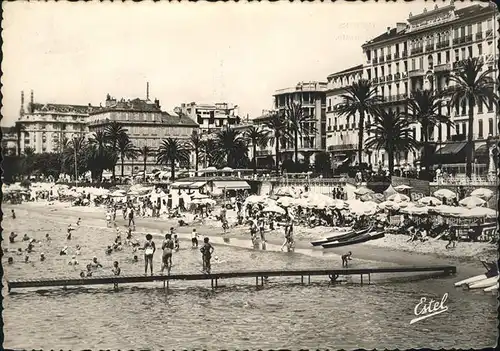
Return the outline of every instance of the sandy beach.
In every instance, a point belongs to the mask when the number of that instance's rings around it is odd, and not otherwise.
[[[329,252],[341,254],[348,250],[353,251],[356,257],[360,259],[383,261],[400,264],[448,264],[451,260],[457,262],[476,262],[480,259],[497,260],[496,246],[492,244],[459,242],[454,249],[445,249],[447,241],[441,240],[430,240],[426,242],[407,242],[408,237],[404,235],[387,234],[384,238],[366,243],[335,249],[329,249]],[[235,211],[228,211],[230,229],[225,236],[220,223],[207,218],[203,223],[179,227],[177,219],[151,218],[136,218],[136,231],[141,232],[148,232],[159,235],[168,231],[171,227],[175,227],[181,240],[189,240],[192,229],[196,227],[201,236],[222,236],[230,238],[250,239],[249,231],[246,226],[234,226]],[[105,209],[100,207],[74,207],[69,203],[65,203],[57,202],[31,202],[20,205],[6,205],[4,212],[8,213],[11,208],[39,215],[51,217],[67,224],[76,222],[76,218],[81,217],[86,225],[106,228],[105,218]],[[323,238],[333,231],[328,227],[307,228],[298,226],[295,229],[296,248],[311,248],[310,241]],[[266,240],[272,244],[281,245],[284,239],[283,230],[266,231]],[[117,217],[117,224],[125,226],[125,222],[119,213]],[[191,214],[187,214],[185,219],[189,224],[193,218]]]

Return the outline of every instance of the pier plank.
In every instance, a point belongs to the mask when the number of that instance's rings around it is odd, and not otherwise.
[[[76,277],[47,278],[31,279],[18,279],[7,281],[9,291],[15,288],[22,288],[68,286],[102,285],[105,284],[122,284],[152,282],[159,281],[168,282],[174,280],[190,281],[211,280],[225,279],[246,278],[256,278],[258,283],[259,276],[263,281],[263,277],[289,277],[300,276],[302,280],[307,275],[309,282],[311,276],[359,275],[369,274],[400,273],[439,272],[446,274],[456,274],[456,266],[416,266],[414,267],[356,268],[330,269],[312,269],[290,270],[271,270],[220,272],[215,272],[210,274],[196,273],[195,274],[183,273],[167,275],[143,275],[103,276],[94,276],[86,278]]]

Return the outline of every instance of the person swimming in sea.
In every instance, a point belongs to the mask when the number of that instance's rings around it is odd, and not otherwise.
[[[91,263],[90,264],[91,268],[102,268],[103,266],[98,261],[97,257],[95,256],[94,256]]]
[[[14,243],[15,241],[15,239],[17,236],[18,235],[13,232],[11,232],[9,236],[9,241],[10,243]]]
[[[117,276],[120,275],[121,271],[121,267],[120,269],[118,261],[114,261],[112,271],[113,274]]]
[[[47,241],[51,241],[51,238],[48,232],[45,236],[46,240]]]
[[[30,236],[29,238],[28,234],[24,234],[23,239],[21,240],[25,241],[29,241],[30,240]]]
[[[352,253],[350,250],[349,252],[341,256],[342,262],[342,267],[348,267],[348,261],[352,260],[351,255],[352,257]]]
[[[80,226],[81,221],[81,217],[80,219],[79,217],[76,223],[77,226]]]
[[[80,255],[81,253],[81,249],[80,245],[77,244],[75,248],[75,255]]]
[[[77,265],[80,263],[76,260],[76,256],[72,256],[72,258],[68,263],[68,265]]]
[[[108,256],[109,255],[113,252],[113,250],[112,246],[108,246],[105,252]]]
[[[19,256],[23,254],[23,252],[21,248],[18,248],[16,252],[17,255]]]
[[[155,244],[152,240],[152,235],[147,233],[146,237],[146,241],[142,249],[144,250],[145,266],[145,275],[147,275],[147,271],[148,265],[150,268],[150,272],[152,276],[153,274],[153,256],[156,250]]]
[[[28,244],[28,245],[26,249],[27,252],[30,253],[33,251],[34,245],[34,239],[32,239]]]
[[[92,264],[87,264],[86,269],[88,270],[84,273],[86,277],[92,277],[93,273],[92,268]]]
[[[16,219],[16,215],[14,209],[11,209],[11,211],[12,219]]]
[[[165,236],[165,240],[162,245],[163,254],[162,255],[162,263],[161,272],[163,275],[163,273],[166,267],[167,270],[167,274],[170,275],[170,273],[172,265],[172,255],[174,247],[174,242],[171,237],[171,234],[166,234]]]
[[[175,234],[173,235],[174,249],[176,252],[179,251],[180,246],[179,243],[179,239],[177,234]]]
[[[40,261],[45,261],[46,258],[43,252],[42,254],[41,252],[40,257]]]
[[[30,259],[29,255],[26,255],[25,257],[25,261],[23,262],[27,263],[30,263],[29,259]]]
[[[62,250],[61,250],[59,254],[62,255],[67,255],[68,246],[64,246]]]
[[[212,253],[213,255],[214,250],[213,246],[209,243],[209,238],[205,236],[204,240],[204,244],[201,248],[200,251],[202,254],[203,268],[203,272],[207,274],[209,274],[211,270],[211,264],[210,264]]]
[[[133,261],[134,263],[138,262],[138,256],[136,255],[133,256]]]

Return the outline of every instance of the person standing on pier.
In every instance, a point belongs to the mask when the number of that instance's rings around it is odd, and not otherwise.
[[[155,244],[152,240],[152,235],[147,233],[146,237],[146,241],[143,248],[144,252],[145,262],[145,275],[147,275],[148,264],[150,267],[150,272],[152,276],[153,274],[153,256],[156,250]]]
[[[162,257],[162,264],[161,271],[163,275],[163,273],[165,268],[167,268],[167,274],[170,275],[170,271],[172,266],[172,256],[174,247],[174,243],[172,239],[171,238],[171,234],[166,234],[165,236],[165,240],[162,245],[163,254]]]
[[[213,246],[209,243],[209,238],[205,236],[204,240],[204,244],[200,250],[202,254],[203,268],[203,272],[207,274],[210,274],[211,267],[210,260],[211,262],[211,257],[214,250]]]

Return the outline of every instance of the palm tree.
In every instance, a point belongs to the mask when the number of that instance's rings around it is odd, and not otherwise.
[[[275,144],[275,148],[276,158],[275,164],[276,172],[279,173],[280,149],[280,142],[289,140],[290,134],[288,127],[287,122],[283,114],[275,112],[264,122],[264,126],[270,130],[272,135],[271,138]]]
[[[62,146],[64,147],[63,156],[62,160],[64,164],[64,168],[68,174],[74,174],[76,177],[75,170],[75,161],[78,174],[84,173],[87,168],[87,163],[85,154],[87,150],[87,142],[84,136],[79,137],[75,137],[70,140],[65,139],[66,141]]]
[[[157,164],[162,164],[166,165],[170,164],[171,170],[171,181],[173,182],[175,179],[175,168],[176,162],[189,162],[189,150],[184,147],[177,139],[168,138],[165,140],[163,140],[157,152]]]
[[[246,140],[241,132],[228,127],[218,131],[215,135],[215,143],[216,147],[214,156],[219,164],[225,163],[228,166],[232,168],[237,168],[244,165],[249,157],[247,156],[248,150]]]
[[[139,155],[142,157],[143,161],[143,179],[145,183],[146,177],[147,160],[148,156],[152,155],[153,151],[153,149],[152,149],[147,146],[144,146],[139,149]]]
[[[117,148],[121,161],[121,177],[123,180],[124,174],[124,159],[126,158],[133,159],[137,157],[138,152],[126,134],[122,134],[118,141]]]
[[[392,176],[394,168],[394,156],[396,153],[415,150],[418,144],[413,138],[410,127],[411,121],[406,118],[399,113],[396,113],[391,110],[390,111],[380,110],[379,112],[373,115],[373,120],[369,130],[373,134],[366,140],[365,147],[367,149],[374,149],[378,151],[383,150],[388,153],[389,165],[389,171]]]
[[[343,103],[336,107],[335,110],[340,116],[355,117],[356,113],[359,113],[358,142],[358,161],[360,165],[362,161],[364,126],[364,124],[366,113],[373,116],[377,113],[378,105],[384,100],[381,96],[377,94],[377,89],[371,85],[370,80],[362,79],[357,82],[352,83],[352,85],[344,88],[344,94],[341,94],[341,98],[343,99]]]
[[[219,166],[216,162],[215,151],[217,147],[215,140],[210,138],[206,140],[202,140],[200,147],[201,152],[200,155],[202,161],[205,165],[205,167],[212,166]]]
[[[119,122],[113,121],[106,125],[104,130],[104,134],[107,140],[111,146],[112,151],[116,153],[119,151],[117,146],[119,141],[124,135],[128,138],[127,131]],[[115,167],[113,167],[112,173],[113,181],[115,178]]]
[[[479,58],[468,58],[461,66],[456,74],[450,77],[450,82],[456,83],[450,87],[448,95],[450,96],[450,105],[457,106],[467,103],[468,107],[468,127],[466,176],[470,178],[472,174],[472,167],[474,146],[473,137],[474,107],[483,104],[490,106],[498,101],[499,97],[494,91],[493,70],[490,68],[482,72],[484,64]]]
[[[194,152],[195,158],[195,176],[198,176],[199,158],[202,146],[202,140],[199,133],[197,131],[193,131],[189,141],[189,148]]]
[[[112,150],[107,141],[108,139],[105,134],[101,131],[97,131],[91,139],[89,139],[89,145],[86,153],[87,159],[88,167],[92,174],[92,179],[102,180],[102,174],[104,169],[114,169],[117,160],[116,156],[116,152]]]
[[[35,149],[31,147],[25,147],[24,152],[23,167],[28,176],[30,176],[34,169],[33,161],[35,154]]]
[[[308,124],[315,122],[315,119],[305,114],[303,109],[301,103],[295,102],[291,102],[286,105],[285,112],[285,116],[289,125],[290,131],[293,136],[294,152],[295,163],[298,164],[298,158],[299,136],[302,137],[302,136],[306,130],[308,134],[316,134],[316,126]]]
[[[417,90],[411,94],[411,97],[408,102],[408,117],[422,126],[423,147],[422,163],[428,173],[429,169],[430,159],[429,135],[431,130],[436,126],[442,123],[450,126],[452,123],[449,118],[440,112],[443,105],[441,94],[434,91],[426,90]]]
[[[257,159],[256,155],[257,151],[257,146],[264,148],[267,146],[269,139],[270,132],[254,126],[250,126],[244,133],[245,138],[251,142],[253,150],[253,162],[254,174],[258,173],[257,172]]]

